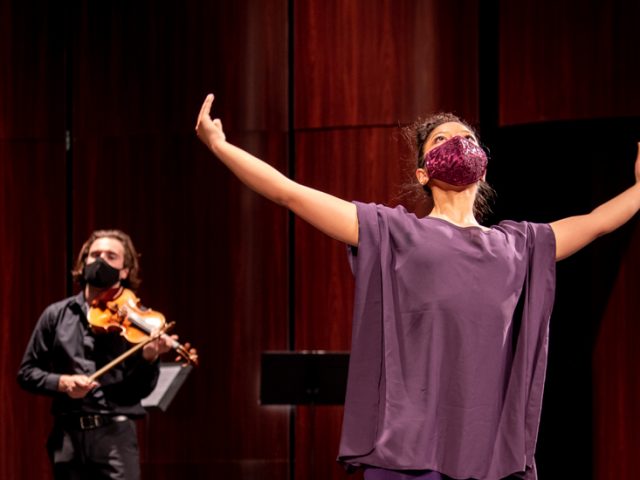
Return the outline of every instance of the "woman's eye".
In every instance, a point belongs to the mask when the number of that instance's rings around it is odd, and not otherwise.
[[[434,137],[434,143],[438,143],[444,141],[446,138],[442,135],[436,135],[438,136]]]

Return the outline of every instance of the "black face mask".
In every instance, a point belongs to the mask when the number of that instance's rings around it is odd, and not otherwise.
[[[93,263],[84,265],[83,274],[84,280],[90,285],[99,288],[107,288],[112,286],[120,280],[119,270],[111,266],[101,258],[97,258]]]

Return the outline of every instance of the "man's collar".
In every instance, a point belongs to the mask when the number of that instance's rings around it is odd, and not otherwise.
[[[84,294],[84,290],[83,290],[73,297],[72,301],[72,305],[81,310],[84,314],[86,316],[88,311],[86,299]]]

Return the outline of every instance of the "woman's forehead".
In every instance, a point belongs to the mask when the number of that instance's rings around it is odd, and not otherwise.
[[[456,122],[446,122],[436,126],[429,136],[431,138],[436,134],[441,133],[445,133],[453,135],[466,134],[475,134],[470,129],[463,124]]]

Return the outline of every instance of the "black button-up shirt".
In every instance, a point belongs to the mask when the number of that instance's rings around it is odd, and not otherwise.
[[[155,387],[159,374],[158,362],[148,363],[139,351],[97,379],[100,385],[81,399],[74,399],[57,390],[59,379],[62,374],[80,374],[88,376],[133,346],[117,333],[94,333],[87,321],[87,305],[82,292],[77,295],[48,306],[39,319],[26,350],[18,374],[18,382],[27,391],[53,396],[52,411],[54,415],[87,413],[122,414],[134,417],[144,415],[144,410],[140,403]]]

